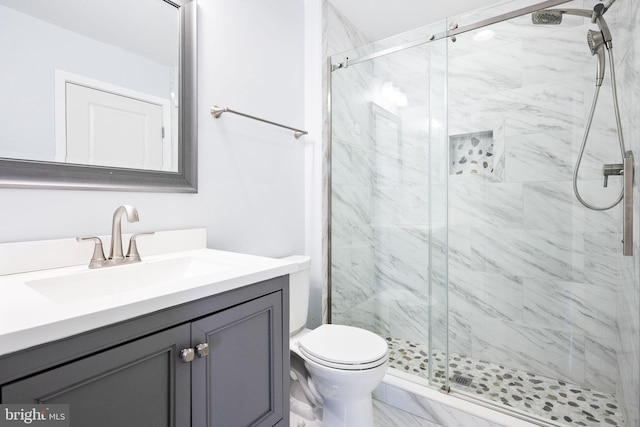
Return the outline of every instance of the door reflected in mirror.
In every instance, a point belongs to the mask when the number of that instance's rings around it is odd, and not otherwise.
[[[0,187],[170,192],[197,192],[197,30],[197,4],[192,0],[0,0],[0,53],[4,61],[0,71],[0,113],[4,119],[0,124]]]
[[[2,122],[0,136],[0,158],[177,172],[179,148],[178,128],[180,13],[176,6],[161,0],[0,0],[0,49],[3,59],[0,82],[0,114],[7,119]]]

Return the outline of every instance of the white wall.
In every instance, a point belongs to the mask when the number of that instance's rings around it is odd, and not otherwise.
[[[111,215],[116,207],[125,203],[136,206],[140,214],[140,223],[123,225],[123,231],[163,230],[203,226],[207,228],[209,247],[277,257],[304,251],[304,142],[293,137],[293,133],[237,116],[225,115],[217,121],[209,115],[209,106],[217,104],[296,127],[304,125],[303,59],[303,5],[295,0],[243,1],[200,0],[198,25],[199,81],[199,194],[165,194],[23,189],[0,189],[0,243],[89,235],[110,234]]]
[[[199,143],[200,187],[203,201],[199,208],[208,226],[210,246],[251,253],[279,256],[304,252],[304,148],[308,143],[304,136],[296,141],[292,132],[234,115],[226,114],[219,119],[213,119],[208,112],[211,105],[219,105],[298,128],[304,126],[304,5],[296,0],[238,1],[209,0],[200,2],[199,39]]]

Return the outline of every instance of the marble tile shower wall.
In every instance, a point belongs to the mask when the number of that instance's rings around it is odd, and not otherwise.
[[[370,64],[365,63],[351,69],[346,73],[336,72],[332,74],[332,87],[341,89],[332,91],[331,238],[332,308],[333,322],[372,329],[375,307],[372,303],[374,267],[373,236],[371,206],[373,202],[373,145],[370,132],[371,110],[366,101],[366,95],[369,91],[372,73]],[[368,43],[353,25],[347,20],[329,2],[328,11],[328,50],[330,54],[343,52]]]
[[[452,351],[608,392],[615,392],[618,384],[616,294],[619,283],[618,269],[620,208],[598,213],[583,208],[572,194],[571,174],[594,87],[594,60],[584,46],[586,27],[581,20],[567,21],[554,29],[532,26],[527,17],[495,25],[496,37],[486,46],[481,46],[469,35],[450,45],[449,78],[449,131],[452,136],[493,131],[493,170],[489,173],[451,175],[449,183],[449,225],[450,347]],[[614,162],[618,153],[609,97],[602,95],[580,177],[584,197],[602,204],[618,195],[619,183],[613,183],[605,193],[598,174],[603,162]]]
[[[428,83],[424,78],[425,54],[414,55],[414,60],[390,61],[386,59],[358,64],[332,74],[332,110],[332,280],[334,293],[332,310],[334,322],[363,327],[385,336],[390,336],[424,342],[428,340],[428,191],[428,146],[424,144],[428,134],[423,122],[429,115],[425,98]],[[384,82],[392,82],[404,90],[411,87],[409,106],[401,110],[392,105],[386,105],[380,94]],[[345,46],[345,41],[360,37],[350,24],[330,6],[330,21],[337,24],[332,38],[339,38],[333,44]],[[402,85],[402,79],[412,81],[412,86]]]
[[[427,121],[429,115],[429,81],[424,75],[429,66],[430,56],[428,47],[418,47],[409,52],[399,52],[374,61],[373,77],[376,82],[391,82],[407,96],[407,106],[397,106],[383,99],[377,101],[382,105],[373,111],[376,122],[374,137],[376,156],[374,183],[374,228],[376,305],[381,309],[376,312],[377,331],[384,335],[420,343],[429,343],[429,214],[430,210],[429,185],[429,146],[424,142],[429,140]]]

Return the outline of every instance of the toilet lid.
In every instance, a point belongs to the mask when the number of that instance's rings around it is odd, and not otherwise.
[[[331,366],[356,365],[360,370],[365,365],[371,366],[378,365],[386,360],[388,349],[386,341],[374,333],[363,329],[342,325],[324,324],[307,334],[299,340],[299,347],[302,352],[320,363],[325,362]]]

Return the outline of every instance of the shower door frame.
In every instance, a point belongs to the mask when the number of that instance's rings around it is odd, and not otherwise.
[[[430,34],[425,37],[393,47],[369,54],[361,56],[355,59],[347,58],[342,62],[337,64],[332,64],[331,57],[328,57],[328,78],[329,82],[327,86],[329,92],[328,103],[330,112],[331,74],[335,71],[353,65],[403,50],[439,40],[444,38],[448,38],[484,27],[528,14],[538,10],[556,6],[570,2],[574,0],[548,0],[543,2],[505,13],[470,24],[459,28],[456,23],[452,22],[450,28],[446,31],[435,34]],[[328,142],[331,144],[331,134]]]

